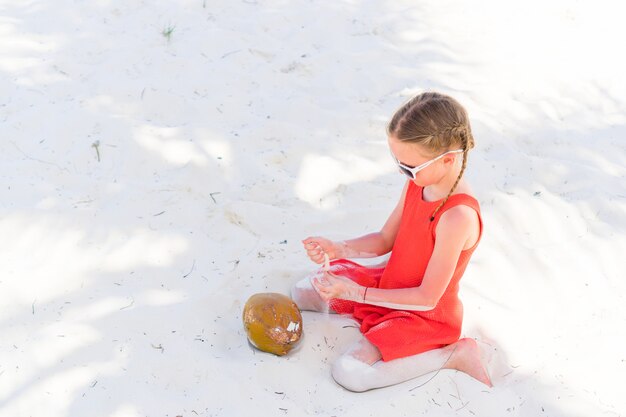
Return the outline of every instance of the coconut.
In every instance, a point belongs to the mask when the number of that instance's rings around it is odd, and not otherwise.
[[[245,304],[242,317],[247,336],[251,344],[260,350],[280,356],[287,354],[300,340],[302,333],[302,317],[296,304],[287,296],[276,293],[261,293],[251,296]]]

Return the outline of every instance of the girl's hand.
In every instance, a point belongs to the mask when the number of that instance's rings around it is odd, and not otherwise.
[[[324,252],[328,255],[330,260],[341,258],[341,245],[328,239],[321,237],[308,237],[302,241],[303,244],[309,258],[314,262],[321,265],[324,261]]]
[[[351,280],[345,277],[336,275],[325,271],[322,277],[317,276],[312,279],[312,284],[315,289],[322,298],[327,301],[333,298],[362,302],[365,288]]]

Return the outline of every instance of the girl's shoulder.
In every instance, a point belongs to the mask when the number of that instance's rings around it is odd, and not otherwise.
[[[465,196],[469,196],[472,200],[478,201],[478,199],[474,193],[473,189],[467,182],[462,179],[454,190],[447,199],[450,200],[450,197],[460,195]],[[442,201],[442,197],[439,198],[435,197],[434,198],[427,196],[428,191],[424,187],[413,184],[416,191],[420,190],[419,191],[420,196],[423,197],[422,199],[429,203],[437,203]],[[446,204],[448,207],[452,202],[450,204]],[[456,200],[456,198],[451,200]]]
[[[482,234],[482,222],[479,203],[469,183],[459,184],[459,186],[452,195],[459,195],[464,196],[455,198],[441,214],[435,223],[433,231],[433,236],[435,239],[442,223],[451,227],[460,238],[465,240],[462,249],[464,251],[475,248]]]
[[[467,181],[461,180],[458,185],[453,192],[452,195],[460,194],[464,194],[469,196],[476,200],[478,200],[477,199],[471,186]]]

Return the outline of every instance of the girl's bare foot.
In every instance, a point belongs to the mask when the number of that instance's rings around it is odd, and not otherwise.
[[[468,338],[464,338],[447,347],[454,352],[444,367],[450,369],[455,369],[463,372],[469,375],[490,387],[493,387],[491,380],[487,371],[486,364],[482,358],[480,349],[474,339]]]

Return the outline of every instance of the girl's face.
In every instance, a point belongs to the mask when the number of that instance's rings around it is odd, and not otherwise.
[[[431,154],[427,149],[420,145],[413,143],[402,142],[391,136],[388,139],[389,148],[394,157],[401,163],[409,167],[416,167],[429,161],[445,152],[445,150],[438,154]],[[423,187],[437,183],[450,172],[454,165],[455,159],[455,154],[448,154],[437,160],[416,173],[412,181],[417,185]]]

